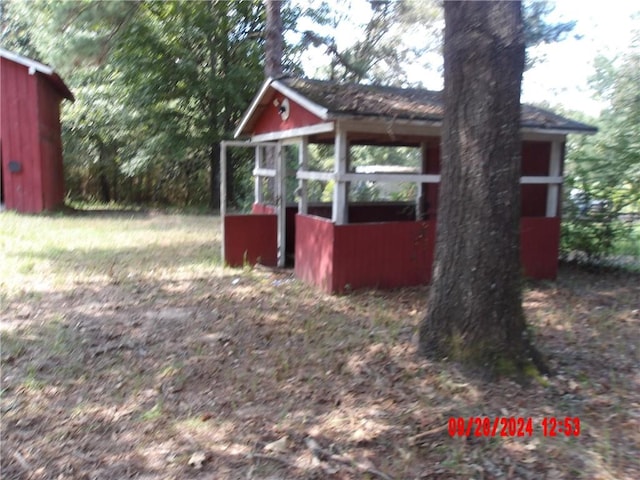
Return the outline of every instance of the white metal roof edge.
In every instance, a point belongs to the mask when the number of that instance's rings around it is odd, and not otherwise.
[[[245,113],[242,118],[239,125],[236,129],[234,133],[234,138],[238,138],[242,134],[242,130],[244,129],[263,97],[270,85],[273,80],[270,76],[264,82],[258,93]]]
[[[54,71],[51,67],[36,61],[14,53],[10,51],[0,47],[0,57],[2,57],[29,68],[29,73],[32,74],[36,71],[42,73],[46,75],[53,75]]]
[[[306,109],[323,120],[328,120],[328,109],[313,102],[304,96],[282,82],[275,80],[271,83],[274,89],[287,96]]]

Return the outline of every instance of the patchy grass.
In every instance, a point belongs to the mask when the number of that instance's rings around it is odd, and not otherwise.
[[[323,295],[293,279],[290,271],[222,269],[219,257],[219,220],[214,217],[147,214],[138,212],[115,215],[27,216],[0,214],[0,307],[2,380],[0,399],[2,418],[1,466],[3,479],[78,478],[214,478],[218,479],[317,478],[417,478],[640,479],[640,380],[639,373],[640,278],[635,274],[589,273],[565,267],[558,281],[530,284],[525,295],[525,307],[539,344],[558,375],[523,387],[506,379],[491,384],[469,377],[452,365],[425,361],[416,355],[414,333],[425,307],[426,287],[383,292],[362,290],[341,298]],[[533,436],[452,438],[446,430],[450,417],[532,417]],[[541,422],[544,417],[579,417],[580,436],[544,436]]]

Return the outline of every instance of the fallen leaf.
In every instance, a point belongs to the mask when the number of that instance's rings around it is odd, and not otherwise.
[[[288,437],[284,435],[284,437],[272,442],[265,445],[264,450],[269,451],[280,453],[286,452],[287,448]]]
[[[206,453],[201,451],[197,452],[195,452],[190,458],[188,462],[188,465],[198,470],[202,468],[203,464],[206,460]]]

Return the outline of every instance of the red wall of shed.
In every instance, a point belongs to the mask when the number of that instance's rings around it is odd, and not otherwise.
[[[535,279],[555,279],[557,276],[558,268],[559,248],[561,221],[559,217],[548,218],[544,217],[526,217],[521,219],[520,233],[521,247],[520,255],[524,276]]]
[[[335,226],[334,265],[334,291],[341,292],[348,288],[376,287],[386,289],[428,283],[431,278],[431,268],[433,260],[435,233],[435,222],[387,222]]]
[[[39,173],[40,165],[40,150],[38,128],[37,80],[35,75],[28,75],[28,68],[0,57],[1,66],[0,73],[2,77],[0,94],[2,122],[0,137],[2,141],[3,187],[6,208],[21,212],[32,213],[41,211],[43,207],[41,177]],[[9,164],[12,160],[21,163],[21,172],[9,172]]]
[[[297,277],[327,293],[334,293],[363,287],[389,288],[424,284],[430,282],[435,243],[435,221],[415,222],[394,222],[342,225],[336,226],[330,220],[314,216],[296,215],[296,228],[295,272]],[[557,277],[560,224],[560,218],[537,217],[521,219],[521,262],[524,276],[536,279],[553,279]]]
[[[522,155],[521,172],[521,176],[545,176],[549,175],[549,171],[551,150],[551,143],[540,141],[523,141],[521,155]],[[543,184],[523,184],[521,187],[521,213],[522,217],[544,217],[546,213],[547,185]]]
[[[321,123],[323,120],[307,110],[293,100],[289,99],[290,107],[290,114],[287,120],[283,120],[278,111],[278,107],[273,104],[273,100],[267,105],[265,110],[255,124],[253,134],[260,134],[288,130]],[[277,92],[274,98],[280,106],[285,96]]]
[[[43,200],[43,209],[52,210],[64,204],[64,177],[60,119],[60,96],[56,89],[42,75],[38,75],[39,125],[41,156],[41,176]]]
[[[35,213],[60,206],[64,199],[64,186],[59,116],[60,95],[41,73],[30,75],[27,67],[0,57],[0,131],[2,166],[2,183],[4,199],[6,208],[25,213]],[[9,163],[13,161],[20,162],[21,168],[19,172],[10,172]]]
[[[224,236],[225,256],[224,260],[227,265],[234,267],[239,267],[247,263],[251,265],[258,263],[268,266],[277,266],[277,216],[272,214],[252,214],[250,215],[225,215],[224,220]]]
[[[549,172],[549,167],[551,151],[551,142],[539,141],[523,141],[521,153],[522,157],[521,170],[521,176],[547,176]],[[547,184],[523,184],[521,188],[521,217],[540,217],[546,215]],[[440,139],[430,139],[427,143],[426,154],[423,161],[423,172],[430,174],[440,174]],[[438,196],[438,184],[423,184],[423,211],[427,214],[427,218],[432,218],[437,214]]]
[[[334,277],[334,242],[335,226],[330,220],[318,217],[302,215],[296,215],[295,260],[295,275],[305,282],[315,286],[328,293],[336,292]]]

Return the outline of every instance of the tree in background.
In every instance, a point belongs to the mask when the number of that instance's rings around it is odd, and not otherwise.
[[[149,1],[89,2],[70,1],[26,3],[4,1],[12,19],[23,19],[36,51],[27,51],[16,43],[16,50],[54,65],[66,79],[79,101],[63,113],[65,159],[71,192],[105,201],[160,203],[180,206],[208,204],[216,209],[219,199],[219,141],[231,136],[238,121],[262,81],[264,54],[265,7],[260,0],[180,2]],[[230,166],[230,193],[240,199],[250,191],[248,162],[237,156]],[[295,20],[295,13],[286,9],[283,20],[288,25]]]
[[[546,368],[529,340],[522,304],[519,247],[520,187],[520,103],[521,83],[525,62],[524,27],[520,2],[451,2],[445,2],[444,70],[444,112],[442,146],[442,166],[434,266],[426,315],[420,327],[420,350],[428,357],[437,359],[448,358],[476,367],[499,373],[523,371],[534,362],[539,369]]]
[[[400,1],[384,0],[367,0],[368,10],[351,11],[354,7],[351,2],[339,4],[323,1],[315,8],[306,10],[305,15],[313,20],[315,27],[301,32],[300,49],[304,50],[313,47],[320,48],[329,59],[329,63],[327,67],[319,71],[317,75],[333,80],[360,83],[373,83],[400,86],[408,84],[407,69],[420,63],[425,63],[423,57],[427,52],[439,49],[439,26],[437,21],[440,14],[440,7],[437,2],[429,0],[404,0]],[[340,45],[337,38],[337,33],[351,22],[358,22],[362,18],[366,18],[365,22],[354,27],[363,33],[350,45]],[[420,32],[430,39],[418,46],[413,39],[406,35],[409,31]]]
[[[633,219],[640,211],[640,30],[634,36],[630,48],[623,54],[613,59],[600,56],[596,60],[597,73],[590,81],[600,99],[605,100],[608,106],[597,121],[600,130],[595,136],[572,140],[569,150],[565,188],[566,201],[563,225],[562,248],[565,254],[579,253],[588,261],[593,261],[615,252],[617,244],[625,238],[629,238]],[[640,253],[640,246],[636,246],[635,254]]]
[[[63,108],[63,135],[67,184],[70,197],[107,202],[169,204],[179,206],[207,204],[215,209],[219,200],[219,141],[229,137],[262,81],[262,69],[267,66],[265,51],[267,14],[280,12],[282,25],[275,30],[293,31],[302,12],[290,3],[275,0],[209,1],[47,1],[0,0],[0,33],[3,46],[51,65],[58,69],[76,95],[76,104]],[[437,2],[368,0],[369,11],[340,13],[344,7],[336,2],[321,2],[303,11],[312,21],[311,28],[300,33],[297,44],[285,44],[280,54],[283,72],[301,75],[298,63],[302,51],[316,44],[331,58],[324,75],[334,79],[400,85],[407,83],[407,68],[419,62],[425,52],[437,52],[440,47],[438,20],[441,8]],[[237,204],[251,196],[251,162],[240,153],[234,153],[229,166],[229,194]],[[336,29],[345,29],[346,14],[363,16],[363,36],[346,47],[337,44]],[[405,34],[420,31],[428,40],[425,46],[415,46],[415,38]]]

